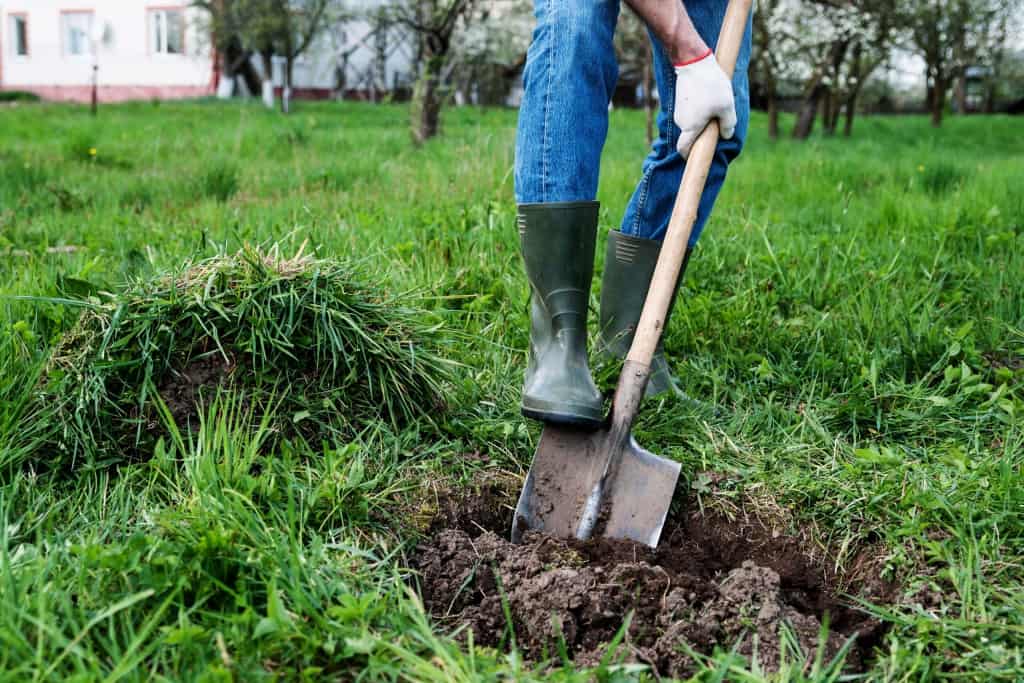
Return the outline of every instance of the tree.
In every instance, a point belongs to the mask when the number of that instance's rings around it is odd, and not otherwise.
[[[330,0],[233,0],[242,4],[244,20],[240,31],[246,43],[262,57],[264,80],[262,89],[264,102],[269,108],[274,106],[273,71],[273,59],[276,55],[284,59],[281,105],[282,113],[289,113],[290,106],[295,59],[306,51],[326,25],[325,17]]]
[[[284,79],[282,91],[282,111],[289,111],[294,60],[308,49],[325,25],[326,11],[333,0],[194,0],[193,5],[207,10],[213,42],[218,51],[225,77],[233,80],[237,69],[252,68],[248,63],[253,55],[260,55],[263,67],[263,74],[259,82],[264,102],[269,107],[274,107],[273,70],[273,57],[278,56],[285,58]],[[256,91],[252,83],[249,90]]]
[[[886,0],[857,0],[853,5],[857,18],[848,34],[849,44],[843,59],[833,64],[833,69],[829,79],[830,83],[824,124],[826,135],[834,135],[841,113],[845,111],[844,135],[848,137],[852,132],[858,99],[864,85],[873,72],[888,60],[893,45],[894,35],[897,24],[894,5]]]
[[[907,29],[908,43],[925,62],[926,74],[926,97],[933,127],[941,127],[949,90],[959,82],[963,87],[966,70],[981,60],[1001,33],[999,28],[1019,3],[1014,0],[906,0],[900,3],[902,20]],[[965,87],[961,92],[966,95]]]
[[[893,4],[880,0],[805,0],[797,16],[794,35],[812,43],[806,47],[806,53],[817,56],[805,85],[803,99],[793,132],[793,138],[806,139],[811,134],[820,107],[826,136],[834,134],[842,111],[846,111],[846,134],[851,132],[859,94],[864,83],[873,71],[888,59],[895,24]],[[799,42],[799,38],[789,38],[788,43]]]
[[[471,15],[479,0],[402,0],[392,8],[394,19],[415,32],[419,38],[419,77],[414,88],[411,112],[411,129],[414,143],[421,144],[439,133],[441,124],[441,113],[444,102],[443,84],[453,52],[453,36],[460,27]]]
[[[290,107],[295,59],[308,50],[325,26],[326,13],[330,0],[278,0],[284,6],[281,16],[280,54],[285,58],[284,79],[282,91],[282,111],[288,114]]]
[[[244,5],[237,0],[193,0],[192,5],[205,11],[206,30],[218,64],[220,77],[218,88],[218,97],[225,99],[232,97],[236,91],[236,81],[241,76],[250,92],[260,90],[262,79],[251,64],[252,50],[243,44],[241,33],[245,20],[243,15]]]
[[[779,20],[781,14],[780,9],[784,3],[780,0],[761,0],[753,14],[753,30],[752,39],[753,45],[751,67],[753,74],[751,81],[760,84],[769,119],[768,130],[770,139],[777,139],[779,133],[778,116],[778,87],[779,75],[784,67],[781,51],[775,49],[777,42],[774,38],[781,28]]]
[[[1024,93],[1024,50],[1014,50],[1008,47],[1003,47],[992,57],[991,66],[987,71],[983,80],[982,111],[986,113],[994,113],[1001,102],[1021,100]]]
[[[1007,0],[998,10],[980,40],[976,66],[980,67],[983,73],[982,80],[981,111],[990,114],[994,112],[999,89],[1012,79],[1014,62],[1019,63],[1019,56],[1010,45],[1010,38],[1021,34],[1021,15],[1024,10],[1024,2]],[[966,82],[963,92],[966,96]]]
[[[482,0],[464,20],[447,67],[451,73],[457,96],[464,100],[484,104],[504,104],[513,80],[524,66],[533,26],[532,0]]]

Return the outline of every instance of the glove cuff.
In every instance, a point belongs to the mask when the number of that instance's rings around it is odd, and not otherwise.
[[[674,63],[673,66],[677,69],[688,66],[692,65],[705,59],[713,54],[713,50],[709,48],[706,52],[699,56],[679,63]]]

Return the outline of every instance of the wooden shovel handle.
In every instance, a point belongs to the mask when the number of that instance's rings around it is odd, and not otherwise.
[[[712,120],[692,146],[677,196],[666,235],[627,360],[648,368],[663,330],[667,312],[675,291],[681,265],[696,218],[699,204],[720,135],[718,120]],[[718,63],[730,78],[733,74],[749,16],[752,0],[730,0],[723,22],[715,54]]]

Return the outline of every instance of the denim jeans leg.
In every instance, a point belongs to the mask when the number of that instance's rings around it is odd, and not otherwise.
[[[652,33],[651,38],[654,49],[654,68],[660,100],[657,122],[658,137],[643,164],[642,177],[626,209],[621,229],[626,234],[661,241],[665,237],[675,198],[685,167],[685,161],[676,150],[676,143],[680,132],[673,119],[676,79],[673,65],[661,43]],[[696,244],[706,224],[725,179],[729,163],[739,155],[746,137],[749,120],[749,87],[747,73],[750,55],[751,27],[749,21],[732,81],[738,121],[733,139],[719,141],[698,210],[698,214],[689,243],[691,247]],[[688,0],[686,5],[691,18],[702,37],[709,46],[715,48],[728,0]]]
[[[535,0],[536,27],[524,70],[524,93],[519,115],[515,152],[515,194],[518,203],[589,201],[596,198],[601,153],[608,131],[608,107],[619,75],[613,40],[621,0]]]

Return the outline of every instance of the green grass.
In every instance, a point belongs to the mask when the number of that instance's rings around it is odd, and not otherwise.
[[[166,104],[105,107],[94,121],[83,108],[36,105],[3,110],[0,148],[0,673],[11,679],[253,679],[258,677],[427,680],[590,679],[589,673],[526,665],[513,653],[482,650],[435,633],[407,584],[406,553],[423,523],[409,508],[436,486],[463,481],[480,466],[524,472],[538,431],[516,413],[526,340],[526,286],[518,260],[511,178],[514,111],[449,111],[444,138],[414,150],[401,106],[299,104],[288,119],[253,105]],[[666,344],[689,394],[724,407],[721,417],[699,418],[669,401],[646,404],[637,432],[645,446],[678,459],[699,494],[784,512],[839,549],[844,563],[866,542],[882,544],[889,572],[903,579],[901,604],[877,607],[893,625],[869,674],[873,680],[1024,680],[1024,288],[1024,140],[1019,119],[951,118],[939,132],[917,117],[860,119],[853,138],[770,142],[756,116],[747,149],[734,169],[688,275]],[[70,471],[45,469],[54,418],[33,387],[83,309],[57,300],[106,296],[253,243],[294,254],[307,239],[319,258],[354,263],[381,294],[413,292],[457,370],[444,388],[447,411],[397,426],[384,419],[315,439],[278,431],[279,413],[226,390],[205,404],[197,430],[181,432],[169,424],[140,460]],[[602,225],[615,228],[632,190],[644,151],[642,114],[615,110],[601,176]],[[704,680],[763,680],[730,657],[725,642],[721,654],[707,661]],[[708,469],[728,474],[730,484],[708,492],[697,476]],[[783,680],[834,680],[825,666],[808,674],[784,667]],[[600,680],[628,680],[646,675],[608,665],[596,673]],[[915,598],[928,588],[944,597],[937,605]],[[485,465],[459,456],[476,450],[491,456]]]

